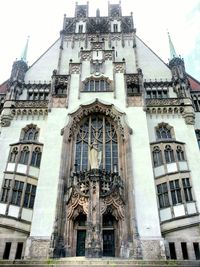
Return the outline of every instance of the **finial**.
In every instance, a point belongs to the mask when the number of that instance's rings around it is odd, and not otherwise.
[[[27,39],[25,47],[22,53],[21,60],[25,62],[27,62],[27,57],[28,45],[30,36],[28,36]]]
[[[100,10],[101,9],[97,8],[96,13],[96,17],[100,17]]]
[[[170,36],[169,31],[167,31],[168,35],[169,44],[170,54],[170,60],[174,58],[175,57],[177,57],[177,55],[173,44]]]

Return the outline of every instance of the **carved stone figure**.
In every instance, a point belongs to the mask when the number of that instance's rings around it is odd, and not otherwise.
[[[96,141],[94,141],[92,145],[90,147],[89,157],[90,167],[92,169],[98,169],[100,165],[101,161],[101,151],[98,151],[98,146]]]

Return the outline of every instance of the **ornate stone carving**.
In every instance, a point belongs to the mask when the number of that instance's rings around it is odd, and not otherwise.
[[[118,62],[114,63],[114,69],[115,73],[124,73],[125,71],[125,66],[123,62]]]
[[[164,99],[146,99],[146,106],[149,107],[153,107],[151,106],[155,107],[160,106],[158,107],[167,106],[179,106],[181,103],[180,99],[176,98],[168,98]]]
[[[46,90],[44,91],[49,91],[51,86],[51,83],[46,81],[39,81],[37,82],[31,82],[24,84],[24,88],[28,90],[33,90],[33,91],[35,90],[42,91]]]
[[[69,140],[70,140],[76,130],[79,123],[84,117],[89,115],[93,113],[102,113],[107,115],[111,117],[115,122],[119,131],[124,138],[124,127],[122,126],[122,122],[121,118],[123,115],[124,114],[116,110],[113,104],[109,105],[106,105],[98,101],[100,100],[96,99],[93,103],[86,105],[81,105],[79,109],[76,112],[69,114],[71,117],[72,118],[70,124],[69,129],[70,127],[69,134]]]
[[[94,50],[104,50],[105,49],[104,45],[105,46],[104,42],[100,42],[96,41],[98,42],[91,42],[91,49]]]
[[[65,23],[64,32],[67,33],[74,33],[75,31],[75,21],[76,23],[75,18],[66,18]]]
[[[70,74],[80,74],[80,65],[81,67],[80,63],[70,63]]]
[[[99,17],[98,19],[93,17],[89,17],[91,18],[88,18],[87,27],[87,32],[91,34],[94,33],[109,33],[110,29],[109,18],[105,17]]]
[[[113,58],[113,51],[104,51],[104,59],[107,60],[112,60]]]
[[[135,73],[131,74],[126,74],[125,76],[127,84],[128,83],[134,83],[138,84],[139,82],[139,74],[138,73]]]
[[[56,71],[53,72],[52,81],[52,94],[55,95],[59,96],[60,95],[66,95],[67,93],[68,84],[69,80],[69,75],[58,75],[57,76]]]
[[[87,61],[91,60],[92,56],[91,57],[91,52],[89,51],[81,51],[80,53],[82,61],[83,60],[89,60]]]
[[[109,16],[112,17],[117,18],[121,16],[122,15],[121,10],[121,6],[118,4],[110,4],[109,7]]]
[[[34,259],[35,258],[48,258],[49,254],[50,240],[37,239],[31,238],[30,255],[30,257]]]
[[[88,214],[88,205],[89,205],[88,201],[88,197],[81,196],[75,190],[70,199],[70,201],[67,206],[67,217],[70,221],[70,219],[74,219],[79,215],[80,211],[82,211],[86,214]],[[77,210],[78,205],[79,206],[82,208]]]
[[[4,127],[9,127],[13,118],[13,116],[8,114],[9,115],[6,115],[2,114],[1,119],[1,126]]]
[[[20,101],[16,101],[14,105],[15,108],[17,109],[22,108],[20,109],[29,108],[44,108],[44,109],[48,107],[48,101],[32,101],[22,100]]]
[[[66,102],[67,98],[66,97],[62,97],[54,96],[52,98],[52,107],[55,108],[65,108],[66,106]]]
[[[124,33],[128,33],[133,31],[134,30],[133,27],[133,20],[132,16],[123,16],[121,22],[121,31]]]

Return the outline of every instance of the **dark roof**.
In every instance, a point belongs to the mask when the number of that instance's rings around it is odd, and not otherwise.
[[[7,90],[8,80],[7,80],[1,84],[0,87],[0,94],[6,94]]]
[[[187,75],[190,83],[191,91],[200,91],[200,82],[190,75],[188,73]]]

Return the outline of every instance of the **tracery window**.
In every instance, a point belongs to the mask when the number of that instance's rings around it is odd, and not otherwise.
[[[24,164],[26,164],[27,166],[28,163],[30,151],[29,152],[29,147],[28,146],[24,146],[20,154],[20,156],[19,163]]]
[[[182,181],[184,193],[185,199],[186,202],[191,201],[193,201],[192,192],[192,188],[190,184],[190,179],[188,178],[183,178]]]
[[[197,141],[199,147],[200,149],[200,130],[195,130]]]
[[[179,179],[175,179],[177,180],[171,181],[169,182],[171,194],[172,201],[173,205],[175,205],[179,203],[182,203],[182,201],[181,188],[179,183]]]
[[[34,151],[32,153],[31,162],[30,164],[31,166],[40,167],[41,158],[42,152],[41,154],[41,149],[38,147],[36,147]]]
[[[172,137],[171,131],[171,127],[169,125],[165,124],[161,123],[163,124],[158,125],[158,127],[156,129],[156,135],[157,139],[171,139]]]
[[[37,141],[38,139],[38,130],[35,125],[28,125],[27,127],[23,129],[24,132],[22,140],[25,141]]]
[[[18,151],[18,147],[13,147],[10,154],[8,161],[12,163],[15,163],[17,159]]]
[[[8,198],[11,186],[11,181],[13,181],[9,179],[5,179],[3,185],[2,190],[1,201],[3,202],[7,202],[8,200]]]
[[[111,87],[109,82],[107,80],[103,79],[91,79],[85,82],[84,83],[84,91],[93,92],[98,92],[111,91]]]
[[[26,186],[24,201],[23,206],[29,208],[33,208],[34,204],[35,197],[36,191],[36,186],[28,183]]]
[[[165,148],[164,152],[165,156],[166,163],[171,163],[175,161],[174,155],[174,151],[172,149],[170,145],[166,145]]]
[[[167,184],[166,182],[158,185],[157,184],[157,189],[159,204],[160,208],[164,208],[169,206],[170,205],[169,201],[168,190]]]
[[[162,153],[162,152],[159,147],[160,146],[155,146],[153,149],[153,159],[154,167],[155,167],[159,166],[163,164]]]
[[[97,143],[98,151],[99,155],[100,169],[106,169],[106,171],[113,171],[116,165],[118,169],[118,145],[116,129],[108,117],[104,115],[94,114],[85,118],[78,130],[76,141],[76,153],[75,158],[77,165],[77,171],[89,170],[90,166],[89,165],[89,150],[91,146],[94,142]]]
[[[181,146],[177,146],[176,153],[177,153],[177,157],[178,161],[185,161],[185,157],[184,152]]]
[[[171,205],[171,206],[176,205],[182,203],[186,203],[192,201],[193,201],[192,191],[192,187],[190,183],[190,178],[181,178],[183,179],[169,180],[161,184],[157,184],[157,192],[159,207],[161,208],[165,208]],[[169,195],[171,195],[171,198],[169,198]]]
[[[21,202],[22,194],[23,190],[24,182],[19,181],[15,181],[14,186],[12,193],[12,198],[11,203],[16,205],[20,206]]]

